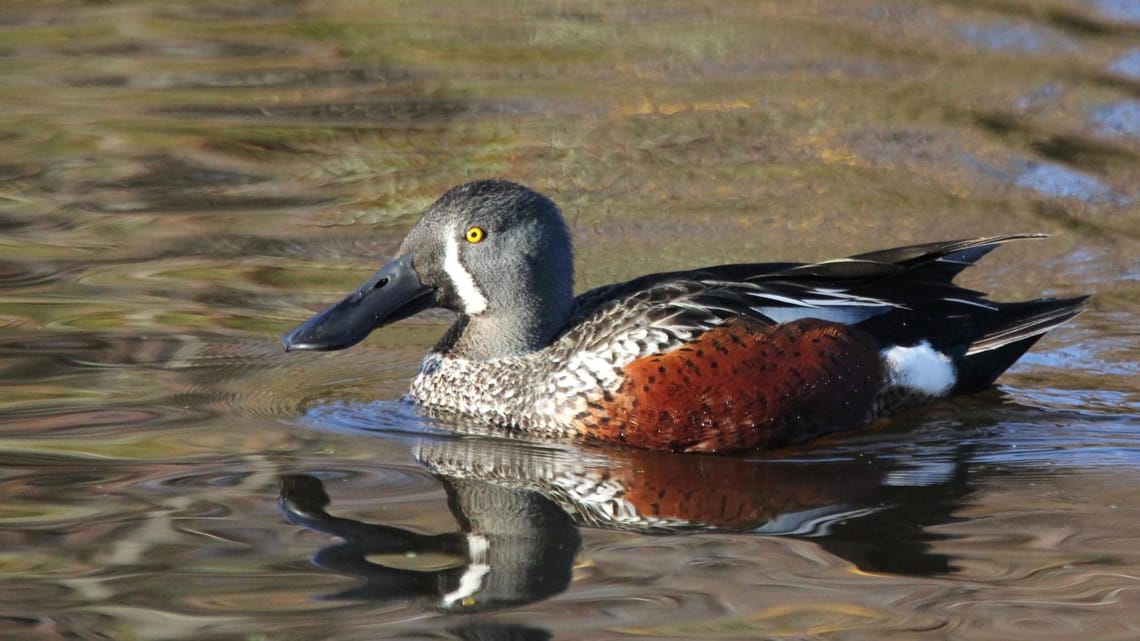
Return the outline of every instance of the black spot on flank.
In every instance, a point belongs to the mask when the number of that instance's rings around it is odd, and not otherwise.
[[[662,422],[667,422],[671,420],[671,416],[669,412],[665,410],[659,412],[658,420]]]

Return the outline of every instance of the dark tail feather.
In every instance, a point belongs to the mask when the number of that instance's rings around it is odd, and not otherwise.
[[[946,280],[950,280],[955,275],[1004,243],[1016,240],[1047,238],[1046,234],[1030,233],[1022,233],[997,236],[938,242],[876,251],[851,257],[852,260],[886,263],[909,269],[937,264]]]
[[[815,277],[830,281],[847,282],[856,281],[855,286],[872,285],[875,280],[889,277],[906,279],[911,284],[946,286],[962,271],[1004,243],[1017,240],[1046,238],[1044,234],[1012,234],[1008,235],[931,243],[887,249],[819,263],[790,266],[787,271],[799,277]],[[962,293],[981,294],[955,288]],[[889,283],[897,287],[898,280]]]
[[[1045,333],[1083,311],[1088,296],[1063,299],[1045,299],[1016,303],[1000,303],[1000,312],[1008,320],[998,324],[966,346],[961,355],[954,358],[958,378],[953,394],[968,393],[986,388],[1018,359]]]

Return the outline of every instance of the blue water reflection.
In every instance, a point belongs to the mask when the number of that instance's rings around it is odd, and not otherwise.
[[[1140,48],[1131,50],[1112,61],[1108,68],[1110,72],[1128,78],[1135,80],[1140,80]]]
[[[1098,132],[1113,137],[1119,137],[1140,138],[1140,101],[1125,101],[1097,108],[1092,117],[1092,121]]]
[[[1078,45],[1073,41],[1056,32],[1041,26],[999,22],[985,25],[975,24],[964,25],[958,29],[963,39],[987,50],[1026,53],[1035,53],[1045,51],[1055,51],[1070,52],[1078,50]]]

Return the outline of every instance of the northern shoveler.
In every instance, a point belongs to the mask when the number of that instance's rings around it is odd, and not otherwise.
[[[425,359],[411,386],[410,399],[433,411],[483,421],[496,428],[558,436],[579,436],[644,448],[707,452],[765,448],[866,425],[875,419],[927,401],[985,389],[1046,332],[1079,313],[1087,297],[997,303],[951,282],[954,276],[1002,243],[1035,235],[1012,235],[907,246],[813,264],[787,263],[734,264],[650,275],[573,295],[573,253],[569,232],[556,204],[522,185],[502,180],[480,180],[451,189],[427,209],[393,258],[351,295],[284,335],[285,350],[334,350],[352,346],[380,327],[438,305],[460,316]]]

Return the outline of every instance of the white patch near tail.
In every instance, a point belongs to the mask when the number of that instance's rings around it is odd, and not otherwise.
[[[950,358],[932,348],[929,342],[923,341],[912,347],[893,346],[882,350],[881,354],[888,371],[889,383],[894,386],[905,387],[930,396],[941,396],[950,391],[956,381],[956,373]]]

